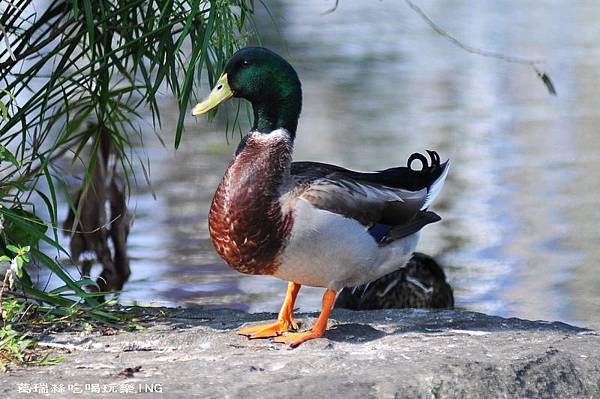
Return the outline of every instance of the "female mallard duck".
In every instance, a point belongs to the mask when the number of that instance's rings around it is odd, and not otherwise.
[[[228,62],[222,75],[206,100],[194,106],[193,115],[203,115],[230,97],[239,97],[251,101],[255,120],[252,129],[241,141],[215,193],[209,214],[209,230],[212,241],[219,255],[231,266],[242,273],[270,275],[289,281],[287,294],[276,322],[242,329],[237,333],[252,338],[271,338],[295,347],[308,340],[322,336],[337,292],[344,287],[360,285],[378,278],[405,265],[413,252],[417,243],[419,230],[425,225],[440,220],[439,216],[426,209],[440,190],[448,170],[448,162],[440,164],[438,153],[430,152],[431,164],[420,154],[412,154],[407,166],[371,173],[356,172],[332,165],[314,162],[291,162],[292,150],[302,103],[301,85],[295,70],[281,57],[266,48],[250,47],[238,51]],[[310,332],[288,332],[298,327],[293,315],[294,303],[301,285],[324,287],[322,311]],[[422,163],[422,170],[411,169],[411,163],[417,159]]]
[[[421,253],[415,252],[405,267],[388,274],[374,281],[358,287],[343,288],[335,302],[335,308],[345,308],[353,310],[366,310],[396,308],[452,308],[454,305],[453,290],[447,282],[443,269],[437,261],[432,257]]]

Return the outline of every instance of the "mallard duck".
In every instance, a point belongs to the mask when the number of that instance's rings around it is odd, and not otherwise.
[[[447,282],[443,269],[433,257],[421,253],[415,252],[407,265],[374,281],[358,287],[344,288],[337,297],[334,308],[345,308],[355,310],[366,310],[396,308],[450,308],[454,306],[453,292],[451,287]]]
[[[301,83],[294,68],[279,55],[265,48],[249,47],[237,51],[227,63],[222,74],[207,98],[193,108],[192,115],[203,115],[231,97],[238,97],[251,101],[254,117],[252,129],[241,141],[215,193],[209,212],[209,234],[217,252],[230,266],[242,273],[257,275],[269,275],[288,281],[287,293],[277,320],[268,324],[243,328],[236,333],[252,338],[269,338],[295,347],[308,340],[323,336],[337,292],[343,288],[367,283],[403,266],[408,262],[417,244],[419,230],[428,224],[439,221],[440,217],[427,209],[440,190],[448,171],[448,162],[441,163],[437,153],[429,151],[430,161],[422,154],[411,154],[406,167],[398,167],[370,173],[353,171],[337,166],[315,162],[292,162],[292,151],[302,104]],[[310,331],[296,332],[298,325],[293,316],[294,301],[302,284],[325,288],[320,314]],[[412,169],[412,163],[418,159],[422,166],[420,170]]]

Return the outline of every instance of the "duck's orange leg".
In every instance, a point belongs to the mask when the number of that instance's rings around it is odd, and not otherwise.
[[[322,305],[322,309],[320,314],[311,331],[295,333],[285,333],[281,336],[276,337],[272,340],[275,342],[285,343],[290,345],[290,347],[294,348],[307,341],[316,338],[322,337],[327,327],[328,319],[336,297],[336,291],[327,288],[323,296]]]
[[[296,298],[301,286],[301,285],[293,282],[289,282],[285,299],[278,316],[278,320],[273,323],[243,328],[237,331],[237,334],[246,336],[251,339],[258,338],[266,338],[275,337],[289,331],[290,328],[295,330],[299,327],[293,316],[293,309]]]

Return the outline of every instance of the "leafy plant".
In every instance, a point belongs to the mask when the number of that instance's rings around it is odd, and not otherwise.
[[[0,289],[0,300],[11,296],[23,304],[37,303],[36,309],[54,317],[84,317],[110,324],[123,319],[107,311],[102,289],[115,287],[90,280],[86,275],[78,279],[68,274],[59,263],[59,258],[68,258],[70,254],[61,244],[60,234],[63,230],[71,235],[71,249],[94,250],[104,267],[126,262],[125,244],[129,227],[128,211],[126,206],[129,184],[135,179],[134,162],[139,161],[145,180],[149,179],[148,162],[135,154],[134,146],[143,143],[143,135],[149,131],[156,133],[161,125],[160,96],[174,95],[180,107],[174,145],[180,146],[185,116],[197,82],[206,80],[212,85],[226,60],[253,33],[245,27],[252,21],[253,0],[52,0],[42,5],[32,0],[14,0],[0,3],[0,85],[0,274],[3,270],[6,278]],[[55,161],[66,156],[83,165],[82,183],[73,199]],[[31,262],[46,268],[62,280],[63,286],[46,292],[33,283],[27,271]],[[27,339],[17,340],[10,324],[14,313],[4,313],[1,346],[11,344],[13,349],[27,347]],[[57,212],[62,197],[71,211],[68,223],[61,227]],[[114,252],[106,254],[107,239],[112,239]],[[111,205],[110,221],[103,211],[106,203]]]
[[[62,360],[62,356],[51,356],[47,353],[41,353],[38,351],[34,351],[36,344],[30,337],[29,333],[20,332],[14,329],[13,324],[6,321],[11,320],[18,324],[20,323],[20,319],[30,313],[31,306],[27,306],[23,302],[12,299],[2,300],[0,297],[0,319],[3,323],[0,327],[0,371],[4,371],[8,364],[14,363],[20,365],[42,365],[55,364]]]

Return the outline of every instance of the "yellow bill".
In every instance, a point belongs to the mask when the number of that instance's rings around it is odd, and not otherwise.
[[[233,96],[233,92],[232,92],[227,79],[227,74],[223,74],[218,80],[216,85],[205,100],[198,104],[193,108],[192,113],[195,116],[203,115],[221,103]]]

